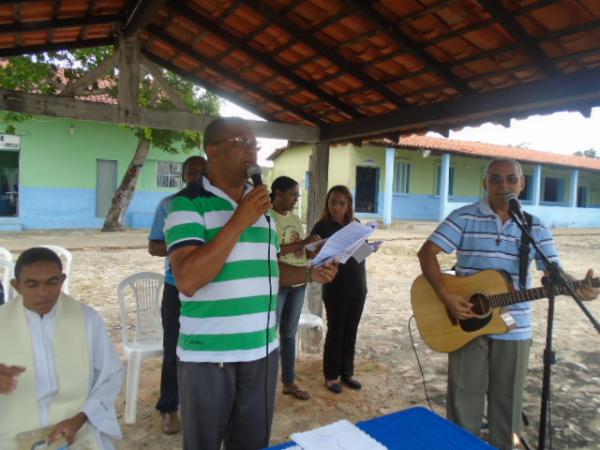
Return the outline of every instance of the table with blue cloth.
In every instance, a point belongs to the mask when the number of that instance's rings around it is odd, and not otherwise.
[[[423,407],[415,407],[409,409],[357,423],[356,426],[389,449],[416,450],[458,450],[475,449],[490,450],[495,448],[460,427]],[[297,445],[293,442],[288,442],[269,448],[273,450],[285,449]]]

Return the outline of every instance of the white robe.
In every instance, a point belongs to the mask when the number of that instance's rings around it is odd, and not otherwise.
[[[101,317],[94,309],[82,304],[86,323],[86,332],[91,364],[91,383],[88,397],[82,410],[86,415],[90,423],[99,433],[103,450],[115,450],[110,437],[118,438],[122,436],[116,415],[115,402],[122,385],[124,369],[113,344],[106,330]],[[39,413],[42,426],[48,426],[48,414],[51,401],[58,391],[58,379],[54,359],[54,352],[53,348],[56,318],[56,305],[49,313],[41,317],[35,312],[25,309],[27,319],[32,339],[33,356],[36,369],[37,396],[39,404]]]

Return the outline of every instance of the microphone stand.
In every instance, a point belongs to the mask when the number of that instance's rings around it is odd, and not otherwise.
[[[532,245],[540,257],[549,276],[543,278],[543,284],[547,288],[549,304],[547,318],[546,341],[546,345],[543,356],[543,378],[541,404],[538,441],[538,450],[544,450],[545,446],[546,424],[548,422],[551,433],[551,418],[549,412],[550,404],[551,367],[555,362],[555,353],[552,349],[552,343],[554,312],[555,287],[564,287],[569,294],[576,302],[593,325],[600,335],[600,323],[596,320],[583,303],[578,297],[569,280],[565,277],[565,273],[559,265],[550,261],[542,251],[530,232],[525,225],[522,214],[517,213],[510,208],[509,214],[524,234],[528,236]]]

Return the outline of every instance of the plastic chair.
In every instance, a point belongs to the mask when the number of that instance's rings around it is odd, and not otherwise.
[[[65,248],[60,246],[52,245],[42,245],[42,247],[48,248],[56,253],[63,261],[63,272],[67,275],[65,282],[63,283],[62,290],[66,295],[70,294],[70,287],[71,273],[72,263],[73,257],[71,252]]]
[[[3,259],[7,261],[12,262],[13,259],[12,254],[9,250],[3,247],[0,247],[0,259]]]
[[[14,295],[14,290],[11,285],[10,282],[14,275],[14,264],[13,262],[2,257],[0,257],[0,270],[3,270],[2,278],[1,279],[2,283],[3,299],[4,303],[8,303],[12,299]]]
[[[310,312],[308,305],[307,297],[305,298],[299,320],[298,327],[298,331],[296,337],[297,355],[301,349],[300,341],[301,341],[302,330],[317,329],[322,333],[324,326],[323,319],[319,316],[315,314]]]
[[[162,356],[163,352],[163,334],[160,309],[161,305],[161,295],[165,276],[152,272],[140,272],[127,277],[121,281],[117,288],[120,305],[123,345],[128,360],[126,382],[125,409],[125,423],[129,424],[136,423],[137,403],[139,392],[139,381],[143,360],[148,357]],[[128,327],[130,315],[132,316],[134,329],[133,340],[129,337]],[[128,299],[135,303],[135,310],[128,308]]]

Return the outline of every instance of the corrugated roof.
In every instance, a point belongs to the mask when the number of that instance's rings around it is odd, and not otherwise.
[[[363,143],[369,145],[402,149],[413,149],[417,150],[426,149],[438,152],[491,159],[496,158],[511,158],[524,163],[530,163],[577,168],[596,171],[600,171],[600,159],[596,159],[579,156],[559,154],[520,147],[507,146],[477,142],[448,139],[416,135],[410,135],[399,139],[397,143],[387,142],[380,140],[368,140]],[[276,149],[267,159],[274,160],[284,152],[297,146]]]

